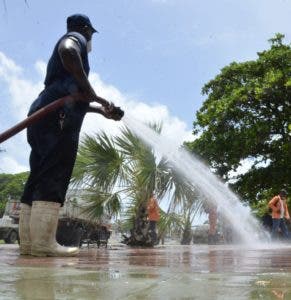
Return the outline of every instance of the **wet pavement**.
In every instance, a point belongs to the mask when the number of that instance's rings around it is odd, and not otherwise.
[[[0,245],[0,299],[136,299],[236,299],[291,299],[291,247],[284,245],[271,248],[264,246],[252,249],[241,246],[223,245],[160,246],[153,249],[134,249],[118,245],[107,248],[82,248],[80,255],[74,258],[39,258],[19,256],[18,245]]]

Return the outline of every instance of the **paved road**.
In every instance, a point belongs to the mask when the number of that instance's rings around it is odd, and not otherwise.
[[[223,245],[217,246],[198,245],[188,246],[168,246],[151,249],[134,249],[118,246],[113,246],[109,249],[101,248],[82,248],[80,255],[75,258],[39,258],[19,256],[18,245],[0,245],[0,299],[89,299],[215,299],[291,299],[291,247],[284,245],[274,247],[264,246],[254,249],[238,246]]]

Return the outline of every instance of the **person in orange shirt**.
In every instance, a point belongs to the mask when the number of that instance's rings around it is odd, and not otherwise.
[[[270,200],[268,205],[272,210],[272,230],[271,234],[272,238],[276,238],[279,228],[280,228],[284,238],[289,238],[289,234],[284,218],[285,218],[290,221],[290,218],[287,204],[286,202],[287,198],[287,194],[286,190],[282,189],[278,195],[274,197]]]
[[[160,211],[158,203],[154,195],[155,194],[152,194],[147,204],[147,209],[149,225],[149,230],[152,234],[152,236],[155,243],[157,239],[156,226],[156,225],[160,218]]]

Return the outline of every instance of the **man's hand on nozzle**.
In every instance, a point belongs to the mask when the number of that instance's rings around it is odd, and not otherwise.
[[[92,102],[94,101],[100,103],[103,107],[99,109],[103,112],[102,113],[106,118],[116,120],[114,121],[119,121],[124,115],[124,111],[119,107],[117,107],[112,103],[101,97],[96,95],[95,91],[93,89],[89,89],[88,91],[82,93],[82,99],[87,102]]]
[[[115,106],[113,103],[109,103],[109,105],[107,105],[103,106],[104,116],[109,119],[113,119],[113,120],[117,121],[121,120],[124,115],[124,111],[119,107]]]

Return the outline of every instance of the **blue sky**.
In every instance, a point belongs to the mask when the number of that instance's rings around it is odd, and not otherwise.
[[[95,35],[93,41],[93,50],[90,54],[90,62],[92,74],[90,79],[99,94],[112,100],[143,120],[163,120],[166,134],[172,139],[181,140],[190,138],[195,112],[201,107],[203,100],[201,93],[202,86],[216,75],[221,68],[233,61],[244,61],[256,58],[256,53],[268,48],[268,41],[277,31],[286,35],[286,41],[290,42],[291,36],[290,18],[291,12],[291,0],[207,0],[201,1],[191,0],[138,0],[54,1],[27,0],[27,4],[20,0],[0,0],[0,132],[24,118],[29,105],[41,90],[46,65],[56,41],[65,31],[65,22],[68,15],[79,12],[87,14],[100,33]],[[28,169],[29,148],[26,144],[24,132],[0,145],[7,151],[0,154],[0,172],[16,172]],[[83,132],[95,132],[100,128],[116,133],[116,123],[94,116],[85,120]]]

